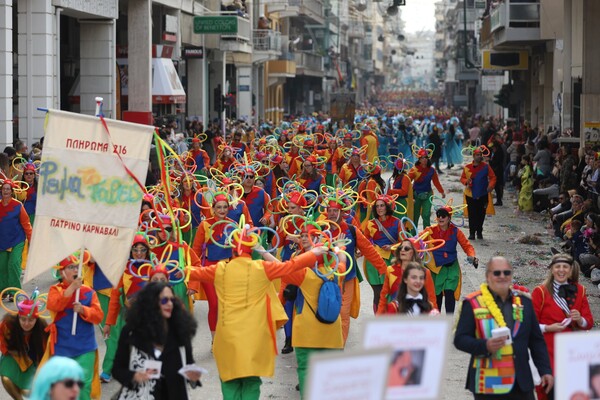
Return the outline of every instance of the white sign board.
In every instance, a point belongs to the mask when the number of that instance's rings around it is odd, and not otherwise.
[[[590,332],[571,332],[555,335],[555,399],[575,400],[592,399],[600,399],[600,332],[595,330]]]
[[[308,378],[304,398],[310,400],[380,400],[384,398],[389,367],[393,352],[389,349],[380,349],[372,351],[347,351],[343,352],[335,351],[312,355],[309,361]]]
[[[44,146],[39,176],[36,214],[25,274],[25,283],[54,266],[64,258],[83,247],[88,249],[108,279],[116,286],[129,255],[132,241],[137,228],[143,191],[129,174],[133,174],[143,185],[147,174],[150,146],[154,127],[105,119],[106,125],[96,117],[54,110],[49,110],[47,117]]]
[[[436,399],[442,398],[441,385],[445,368],[450,338],[450,330],[452,322],[450,318],[426,316],[419,317],[399,316],[381,316],[365,322],[362,339],[364,349],[373,349],[391,347],[395,351],[389,372],[387,392],[385,398],[390,400],[399,399],[413,400]]]

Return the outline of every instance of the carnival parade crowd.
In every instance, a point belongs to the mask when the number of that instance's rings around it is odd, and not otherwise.
[[[472,355],[466,385],[476,399],[535,399],[553,399],[554,335],[593,328],[594,322],[581,276],[600,280],[600,217],[597,213],[600,184],[600,156],[594,149],[574,149],[558,144],[558,135],[492,119],[486,121],[423,107],[402,110],[364,109],[351,121],[332,121],[322,114],[252,127],[242,122],[229,122],[224,134],[215,123],[205,127],[191,120],[180,134],[175,123],[157,126],[136,234],[118,286],[114,289],[89,251],[73,253],[53,268],[56,282],[47,293],[22,291],[20,280],[35,217],[38,176],[44,143],[37,143],[30,153],[22,141],[0,153],[0,168],[3,174],[0,210],[0,289],[6,314],[0,325],[0,374],[4,388],[13,399],[100,399],[102,382],[117,381],[123,386],[113,399],[202,399],[202,369],[195,366],[191,341],[198,328],[210,330],[223,399],[260,399],[261,377],[273,376],[278,352],[296,354],[298,391],[304,396],[309,359],[314,353],[345,349],[351,321],[360,315],[360,282],[366,279],[373,292],[373,313],[436,317],[439,313],[454,314],[462,297],[454,341],[455,347]],[[472,242],[494,237],[485,230],[485,219],[504,203],[504,189],[518,192],[517,214],[536,211],[551,214],[552,230],[558,239],[545,281],[531,290],[513,284],[510,260],[495,256],[486,263],[486,282],[473,294],[462,293],[459,246],[475,269],[480,265]],[[464,188],[464,203],[452,203],[438,177],[451,168],[463,169],[457,184]],[[207,324],[195,320],[191,312],[196,301],[208,302]],[[106,353],[100,360],[94,331],[98,325],[105,337]],[[528,353],[542,378],[535,386]],[[278,329],[285,330],[285,342],[280,350],[275,337]],[[462,232],[467,217],[468,235]]]

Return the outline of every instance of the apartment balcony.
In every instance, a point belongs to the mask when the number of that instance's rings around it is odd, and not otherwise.
[[[365,33],[364,26],[361,24],[354,24],[350,26],[349,27],[347,31],[348,38],[352,39],[357,38],[363,38],[365,37]]]
[[[504,47],[525,46],[541,40],[540,27],[540,2],[534,0],[528,1],[506,0],[490,13],[490,31],[493,37],[493,48]]]
[[[318,0],[288,0],[290,6],[298,8],[298,14],[308,17],[317,23],[323,25],[325,21],[324,18],[324,14],[323,3]]]
[[[460,81],[479,81],[479,73],[477,69],[473,68],[467,68],[465,65],[465,60],[461,58],[457,59],[456,74],[456,79]]]
[[[249,19],[238,16],[236,16],[237,20],[237,32],[233,33],[223,34],[220,37],[220,42],[219,49],[222,51],[238,52],[250,54],[252,53],[252,31],[250,21]]]
[[[282,39],[281,32],[268,29],[255,29],[253,32],[253,42],[254,50],[252,54],[253,63],[260,63],[278,59],[282,52]]]
[[[284,83],[286,78],[295,78],[297,70],[295,61],[288,59],[279,59],[277,60],[271,60],[267,62],[268,74],[269,86],[279,83]]]
[[[297,71],[297,75],[303,75],[319,77],[324,77],[323,57],[319,55],[313,53],[300,51],[295,53],[294,54]]]

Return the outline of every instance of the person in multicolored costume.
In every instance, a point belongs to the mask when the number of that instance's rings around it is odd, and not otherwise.
[[[23,251],[26,239],[29,243],[31,239],[32,229],[29,217],[22,203],[13,198],[13,191],[18,188],[16,183],[9,180],[4,180],[1,186],[0,213],[0,291],[8,287],[21,287],[20,279],[22,270],[21,266]]]
[[[298,387],[302,399],[304,394],[305,380],[310,356],[318,352],[335,349],[343,349],[344,344],[342,334],[341,319],[340,315],[332,324],[320,322],[315,314],[319,296],[319,292],[324,281],[320,276],[333,280],[341,287],[343,283],[343,274],[346,270],[346,255],[342,252],[338,252],[339,261],[334,272],[331,267],[326,265],[324,256],[319,256],[313,268],[307,268],[291,273],[284,278],[286,282],[298,286],[298,292],[294,305],[293,339],[292,344],[295,350],[297,363],[297,371],[299,383]],[[321,238],[314,233],[320,230],[316,224],[308,222],[303,225],[299,239],[300,247],[299,253],[311,251],[315,242]],[[265,261],[277,261],[274,257],[265,252]],[[336,241],[341,244],[345,239],[343,233]]]
[[[100,386],[98,362],[98,347],[95,336],[94,325],[100,324],[104,316],[97,295],[93,289],[83,284],[82,277],[78,276],[79,259],[80,254],[68,256],[55,267],[60,275],[61,282],[49,288],[47,308],[51,312],[52,322],[49,326],[50,336],[44,360],[51,356],[57,355],[72,358],[80,364],[84,371],[85,377],[80,399],[87,400],[100,398]],[[72,335],[73,318],[77,315],[76,335]],[[84,264],[90,259],[87,252],[82,255]],[[76,292],[79,288],[79,301],[76,301]]]
[[[414,203],[412,182],[407,173],[407,161],[400,157],[394,161],[394,169],[388,185],[387,195],[392,196],[397,195],[396,204],[394,215],[400,219],[403,215],[401,211],[406,210],[406,215],[410,217],[414,215],[413,212]]]
[[[413,168],[411,168],[408,175],[413,182],[414,200],[414,216],[413,220],[416,229],[422,216],[424,228],[430,226],[431,206],[432,206],[431,199],[433,193],[431,185],[432,183],[445,199],[445,192],[439,180],[437,172],[431,165],[430,156],[432,151],[425,148],[422,148],[415,152],[418,161]]]
[[[466,388],[473,393],[475,399],[508,400],[534,399],[534,385],[529,360],[529,353],[541,377],[543,386],[546,392],[550,392],[554,382],[547,348],[530,299],[511,288],[513,268],[504,257],[493,257],[486,265],[486,283],[482,284],[479,290],[468,295],[463,303],[454,338],[456,348],[471,355],[466,384]]]
[[[394,314],[398,312],[397,305],[393,301],[398,298],[398,292],[402,279],[403,272],[410,262],[414,262],[423,263],[422,255],[427,249],[421,249],[421,242],[417,239],[403,239],[401,242],[392,247],[394,254],[394,264],[389,266],[385,274],[385,279],[382,288],[376,314],[378,315],[385,314]],[[424,287],[428,294],[428,300],[432,303],[433,307],[437,309],[437,305],[434,284],[430,270],[426,267],[425,274],[425,280]]]
[[[482,232],[486,214],[493,214],[494,210],[491,195],[496,183],[496,177],[491,167],[483,161],[484,152],[489,153],[488,149],[483,145],[473,150],[473,161],[465,166],[460,179],[462,184],[465,185],[464,193],[465,201],[467,205],[467,211],[464,215],[469,217],[469,240],[474,240],[476,234],[478,239],[483,239]]]
[[[213,217],[204,220],[200,225],[193,243],[192,250],[201,257],[201,267],[203,268],[211,266],[222,260],[229,260],[232,256],[232,252],[230,248],[225,248],[226,233],[224,231],[227,224],[224,222],[235,222],[227,217],[230,202],[226,193],[217,193],[213,199]],[[213,284],[209,282],[200,282],[207,300],[209,308],[208,313],[208,322],[211,333],[214,339],[217,324],[218,306],[217,295]]]
[[[378,152],[379,140],[371,128],[368,124],[364,124],[361,130],[361,134],[360,143],[361,147],[366,147],[366,161],[373,163],[378,156]]]
[[[251,254],[254,249],[261,253],[265,251],[259,244],[258,228],[251,232],[249,226],[236,226],[231,235],[231,242],[227,244],[233,252],[231,261],[220,261],[214,265],[203,268],[196,268],[191,271],[191,279],[214,282],[219,300],[219,313],[213,349],[219,375],[224,400],[235,400],[239,399],[258,400],[260,396],[261,376],[273,376],[275,367],[276,341],[275,332],[288,320],[277,296],[272,281],[290,274],[295,271],[314,266],[318,257],[327,251],[326,246],[319,246],[287,262],[252,260]]]
[[[40,295],[36,288],[31,298],[17,288],[8,288],[6,290],[15,294],[17,310],[9,309],[3,305],[7,313],[0,323],[0,351],[2,355],[0,359],[0,374],[3,386],[8,394],[15,400],[22,400],[29,394],[34,376],[39,366],[47,344],[48,335],[46,331],[47,323],[40,315],[46,310],[46,294]]]
[[[386,264],[387,266],[391,266],[393,259],[391,247],[401,240],[401,235],[402,229],[400,219],[393,216],[395,205],[395,198],[385,195],[379,195],[373,203],[374,211],[373,219],[367,221],[365,230],[364,231],[365,237],[371,241],[374,247]],[[376,311],[380,300],[380,295],[385,279],[385,273],[381,273],[375,268],[371,262],[366,259],[364,260],[363,269],[367,280],[373,291],[373,306],[374,312]]]
[[[282,262],[289,261],[298,248],[299,239],[295,236],[298,223],[293,217],[285,218],[280,220],[279,225],[273,240],[275,243],[277,240],[281,248],[280,259]],[[297,288],[292,287],[288,288],[288,282],[282,278],[280,289],[280,297],[283,303],[285,311],[288,317],[288,321],[284,324],[285,342],[284,346],[281,351],[283,355],[293,352],[292,341],[293,307],[294,301],[291,297]],[[304,216],[304,208],[307,207],[307,201],[301,192],[293,191],[286,196],[287,202],[287,215]]]
[[[439,239],[444,241],[444,245],[432,251],[435,263],[435,266],[429,266],[432,271],[436,289],[436,300],[438,308],[441,312],[442,303],[442,299],[445,298],[445,306],[446,314],[453,314],[455,309],[455,302],[460,298],[462,275],[458,259],[457,247],[459,244],[468,257],[473,257],[474,266],[479,262],[475,257],[475,251],[473,247],[459,228],[451,222],[452,208],[444,206],[436,210],[437,224],[427,228],[432,239]]]
[[[324,201],[327,208],[327,219],[337,224],[339,228],[334,225],[332,230],[331,228],[332,237],[336,237],[342,233],[351,241],[345,248],[352,260],[352,265],[356,265],[356,251],[359,250],[362,254],[374,267],[381,274],[385,273],[387,266],[386,264],[372,244],[359,229],[344,220],[342,200],[334,198],[328,198]],[[342,324],[342,332],[345,344],[348,336],[350,324],[350,317],[357,318],[360,310],[360,298],[359,279],[362,280],[357,268],[352,268],[349,273],[345,275],[342,293],[342,308],[341,312]]]

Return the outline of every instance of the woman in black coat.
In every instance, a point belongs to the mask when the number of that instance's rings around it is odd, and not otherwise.
[[[193,387],[200,385],[200,372],[190,371],[186,373],[186,379],[178,373],[182,366],[194,364],[191,340],[195,334],[197,325],[191,314],[185,308],[167,283],[153,282],[148,284],[140,291],[128,312],[127,323],[121,333],[114,363],[113,376],[123,385],[119,399],[130,399],[141,398],[149,400],[188,400],[188,389],[185,380]],[[156,361],[161,362],[160,371],[153,371],[145,365]],[[152,378],[153,373],[160,374],[160,378]]]

